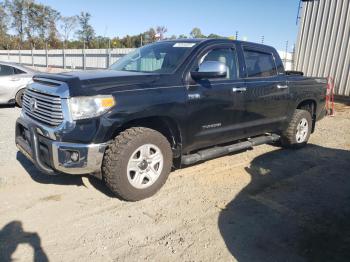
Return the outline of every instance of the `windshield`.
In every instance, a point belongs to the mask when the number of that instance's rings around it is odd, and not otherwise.
[[[157,42],[159,43],[152,44],[139,48],[125,56],[120,59],[109,68],[111,69],[121,71],[146,72],[150,72],[163,74],[170,73],[174,72],[177,67],[189,53],[193,47],[197,43],[185,42]]]

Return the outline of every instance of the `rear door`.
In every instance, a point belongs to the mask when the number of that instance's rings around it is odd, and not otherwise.
[[[245,132],[247,136],[251,136],[261,134],[267,132],[274,132],[280,129],[287,118],[287,113],[289,102],[289,89],[284,72],[283,66],[278,56],[272,48],[266,48],[259,46],[243,46],[243,55],[245,63],[245,81],[246,85],[245,100],[245,116],[244,118]]]
[[[13,67],[6,65],[1,65],[0,63],[0,101],[5,102],[9,101],[9,100],[14,98],[14,93],[20,79],[15,77],[15,72]]]

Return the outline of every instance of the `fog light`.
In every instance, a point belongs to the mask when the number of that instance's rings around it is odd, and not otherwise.
[[[71,152],[71,153],[70,157],[71,161],[76,162],[79,160],[79,156],[78,152],[75,151]]]

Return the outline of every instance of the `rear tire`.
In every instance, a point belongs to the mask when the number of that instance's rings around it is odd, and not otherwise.
[[[22,108],[23,102],[23,97],[25,89],[20,89],[17,93],[15,97],[15,101],[17,106],[21,108]]]
[[[132,127],[120,133],[106,151],[103,161],[102,168],[103,177],[106,184],[111,190],[115,194],[121,198],[128,201],[138,201],[149,197],[155,194],[165,183],[171,170],[172,162],[172,153],[170,145],[167,139],[159,132],[148,128],[140,127]]]
[[[281,139],[281,143],[282,147],[290,148],[294,148],[296,149],[304,147],[307,143],[309,139],[311,133],[312,125],[312,118],[310,112],[304,110],[296,109],[289,124],[287,129],[282,132]]]

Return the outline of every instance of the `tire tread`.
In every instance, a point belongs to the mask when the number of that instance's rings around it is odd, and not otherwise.
[[[312,121],[310,113],[306,110],[296,109],[287,128],[282,132],[281,139],[281,143],[283,147],[292,148],[300,148],[306,145],[306,144],[311,132],[311,127]],[[297,143],[295,136],[295,130],[301,118],[304,118],[302,117],[307,118],[309,126],[309,133],[307,137],[305,142],[301,143]]]
[[[137,137],[145,137],[156,134],[162,142],[166,143],[168,148],[171,153],[170,146],[168,141],[162,134],[155,130],[149,128],[141,127],[133,127],[123,131],[117,135],[111,145],[106,149],[103,161],[102,168],[103,177],[106,184],[111,190],[114,193],[119,197],[125,200],[136,201],[146,197],[133,196],[135,195],[131,192],[126,190],[125,186],[123,183],[122,176],[117,174],[116,174],[120,167],[123,161],[128,161],[128,157],[125,153],[134,139]],[[158,185],[159,187],[156,191],[147,195],[147,197],[153,194],[165,183],[166,179],[163,179],[162,183]],[[167,173],[166,178],[170,172],[171,164],[169,168],[164,164]],[[166,159],[163,160],[166,162]]]

